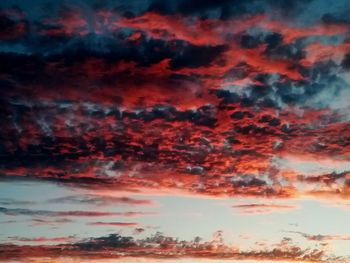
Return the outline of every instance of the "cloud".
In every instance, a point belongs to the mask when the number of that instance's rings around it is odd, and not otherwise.
[[[319,241],[317,242],[332,241],[341,240],[346,241],[350,240],[350,236],[342,235],[322,235],[320,234],[316,235],[312,235],[301,232],[293,231],[288,231],[288,233],[293,233],[301,235],[301,236],[310,241]]]
[[[154,205],[154,201],[151,200],[137,199],[126,197],[115,197],[109,196],[95,195],[89,194],[91,195],[77,195],[67,196],[51,199],[47,201],[50,203],[72,203],[89,204],[98,206],[115,205],[145,205],[147,206]]]
[[[25,17],[25,15],[21,9],[17,7],[12,7],[14,8],[4,9],[0,10],[0,22],[2,29],[0,35],[0,41],[10,42],[17,41],[25,37],[29,32],[29,26],[28,22]]]
[[[92,226],[119,227],[137,234],[145,230],[136,222],[112,221],[108,217],[129,217],[152,216],[158,213],[137,211],[113,212],[106,209],[115,206],[147,207],[155,205],[154,201],[127,197],[137,195],[174,195],[209,198],[261,197],[261,203],[236,204],[233,210],[245,214],[290,212],[297,207],[285,199],[311,197],[321,200],[349,199],[349,146],[350,95],[348,71],[350,67],[349,18],[350,7],[346,0],[340,0],[331,5],[326,0],[276,0],[160,1],[156,0],[100,1],[14,1],[0,2],[0,124],[0,180],[14,183],[21,180],[46,181],[79,191],[75,194],[50,198],[46,204],[90,205],[99,210],[51,210],[29,209],[35,202],[27,201],[26,192],[17,194],[18,199],[0,199],[0,213],[9,216],[26,216],[31,227],[62,227],[69,223],[79,223],[80,218],[90,218]],[[6,256],[12,254],[57,256],[64,252],[80,256],[83,250],[115,252],[114,244],[127,255],[153,258],[163,254],[169,257],[186,256],[198,258],[203,255],[210,258],[227,256],[234,259],[272,260],[278,258],[293,261],[333,261],[321,251],[298,247],[285,239],[278,245],[246,251],[216,243],[181,242],[177,239],[159,234],[144,240],[115,235],[74,242],[62,247],[4,247]],[[331,240],[332,236],[304,235],[308,239]],[[172,256],[167,248],[176,250]],[[131,249],[136,247],[140,254]]]
[[[0,205],[17,205],[15,206],[24,205],[31,205],[36,203],[32,201],[21,200],[17,200],[8,198],[0,198]]]
[[[288,198],[310,194],[320,197],[323,192],[345,197],[347,189],[347,144],[349,112],[348,101],[347,55],[350,50],[347,41],[348,28],[339,12],[347,9],[344,1],[330,8],[321,1],[203,1],[181,1],[169,2],[147,1],[141,5],[133,1],[121,4],[106,2],[96,5],[85,3],[44,5],[41,1],[35,11],[26,4],[20,4],[18,8],[10,8],[7,3],[2,4],[0,19],[5,29],[0,45],[1,120],[7,123],[0,132],[1,180],[45,180],[68,186],[93,190],[114,189],[118,191],[137,192],[176,191],[199,196],[251,196]],[[122,204],[149,205],[147,200],[118,199],[73,196],[50,201],[55,202],[89,203],[99,205]],[[312,171],[306,167],[314,164],[290,160],[291,155],[300,159],[325,160],[318,164],[319,171]]]
[[[25,216],[31,216],[54,217],[104,217],[113,216],[130,217],[134,217],[150,215],[156,215],[152,212],[109,212],[87,211],[60,211],[38,210],[25,209],[15,208],[8,208],[0,207],[0,213],[12,216],[24,215]]]
[[[240,213],[245,214],[263,214],[277,212],[289,211],[288,210],[299,208],[298,207],[293,205],[273,204],[266,204],[254,203],[252,204],[243,204],[233,205],[232,207],[238,210]]]
[[[65,224],[71,223],[75,222],[73,220],[66,218],[47,219],[42,218],[33,218],[31,219],[32,225],[37,226],[42,226],[46,225],[53,226]]]
[[[48,237],[44,237],[28,238],[19,237],[15,236],[16,237],[8,237],[9,240],[19,242],[38,243],[46,243],[51,242],[62,243],[66,243],[73,242],[77,239],[76,238],[75,236],[55,237],[51,237],[53,238]]]
[[[102,237],[92,238],[80,241],[67,245],[63,244],[54,246],[18,246],[9,244],[1,245],[2,253],[0,257],[14,258],[14,251],[21,251],[16,254],[16,258],[24,258],[29,255],[37,258],[50,256],[52,259],[60,256],[63,249],[65,257],[77,258],[87,253],[98,253],[98,259],[117,258],[121,259],[130,257],[139,258],[159,258],[159,257],[168,259],[190,257],[195,258],[245,260],[280,260],[318,262],[327,262],[330,260],[340,261],[346,258],[335,258],[326,254],[324,250],[308,248],[304,249],[293,244],[291,240],[286,238],[266,251],[258,248],[246,251],[242,251],[237,247],[225,245],[219,236],[210,241],[203,241],[199,238],[189,241],[180,241],[176,238],[165,236],[159,232],[152,236],[144,239],[136,240],[131,237],[114,234]]]
[[[349,70],[350,68],[350,54],[346,54],[343,59],[342,62],[341,66],[342,64],[342,66],[345,70]]]
[[[90,222],[92,223],[88,223],[88,225],[95,226],[109,226],[126,227],[136,227],[140,224],[137,223],[129,222]]]
[[[313,176],[332,174],[332,172],[334,176],[334,180],[345,175],[348,170],[350,170],[350,162],[343,160],[335,160],[331,158],[318,159],[310,158],[300,158],[297,156],[286,156],[282,158],[275,158],[274,161],[280,169],[291,169],[296,170],[299,174],[312,177]]]

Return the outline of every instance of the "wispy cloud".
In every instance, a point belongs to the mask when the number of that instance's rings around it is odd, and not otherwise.
[[[36,203],[34,201],[18,200],[7,198],[0,198],[0,205],[5,206],[9,205],[13,206],[17,206],[32,205]]]
[[[329,241],[342,240],[347,241],[345,240],[350,240],[350,235],[320,235],[322,234],[313,235],[301,232],[295,231],[288,231],[288,233],[293,233],[298,234],[310,241],[321,241],[319,242],[325,241]]]
[[[61,243],[73,242],[76,241],[76,237],[74,236],[56,237],[44,237],[28,238],[13,236],[15,237],[8,237],[9,240],[14,241],[20,242],[35,243],[46,243],[50,242]]]
[[[61,204],[61,203],[84,204],[89,204],[98,206],[115,205],[128,205],[126,206],[135,205],[145,205],[147,206],[154,205],[154,201],[150,200],[130,198],[128,197],[118,197],[98,195],[93,195],[89,194],[91,195],[77,195],[67,196],[51,199],[47,201],[50,203],[56,203]]]
[[[244,214],[262,214],[285,211],[296,209],[299,207],[295,205],[271,204],[273,203],[268,204],[258,203],[254,203],[252,204],[243,204],[233,205],[232,207],[239,211],[239,213]]]
[[[32,216],[55,217],[103,217],[114,216],[129,217],[148,216],[157,215],[157,213],[151,212],[109,212],[87,211],[60,211],[38,210],[32,210],[28,209],[12,208],[14,209],[8,208],[0,207],[0,213],[12,216],[23,215],[28,216]]]
[[[109,226],[126,227],[138,227],[139,225],[138,223],[128,222],[90,222],[92,223],[88,223],[88,225],[95,226]]]

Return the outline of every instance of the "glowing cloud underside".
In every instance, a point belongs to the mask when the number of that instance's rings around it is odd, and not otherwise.
[[[349,1],[341,0],[330,4],[328,0],[286,1],[229,0],[211,1],[184,0],[168,1],[151,0],[141,1],[28,1],[3,0],[0,7],[0,230],[0,261],[37,262],[48,259],[55,263],[69,259],[79,262],[101,261],[144,262],[155,260],[171,262],[225,261],[328,262],[349,262],[350,231],[342,224],[349,219],[350,175],[350,21],[347,17],[350,10]]]

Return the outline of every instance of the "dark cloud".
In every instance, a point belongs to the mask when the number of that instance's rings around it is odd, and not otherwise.
[[[135,246],[136,244],[132,237],[125,237],[118,234],[111,234],[108,236],[104,237],[92,238],[81,242],[75,243],[75,246],[84,251],[89,250],[98,250],[108,248],[127,248]]]
[[[350,54],[346,54],[343,59],[341,64],[342,66],[345,70],[349,70],[350,68]]]
[[[28,34],[29,30],[29,24],[25,17],[25,14],[17,7],[13,7],[15,8],[5,9],[0,9],[0,29],[1,27],[0,36],[0,41],[5,41],[5,42],[9,41],[9,42],[21,40],[23,38]]]
[[[208,46],[189,46],[181,52],[170,62],[170,66],[176,70],[185,67],[195,68],[197,67],[210,65],[214,59],[218,59],[223,52],[228,49],[224,46],[216,46],[212,47]]]
[[[300,181],[306,181],[312,183],[323,183],[327,185],[329,185],[333,184],[337,182],[337,180],[343,180],[348,175],[348,171],[340,173],[338,173],[334,172],[329,174],[325,174],[318,176],[309,176],[309,177],[301,175],[298,177]]]
[[[218,1],[208,0],[202,1],[198,0],[190,1],[180,0],[168,2],[156,0],[151,2],[148,10],[158,12],[162,14],[173,14],[194,15],[206,18],[207,17],[217,17],[222,19],[226,19],[239,16],[268,13],[272,10],[279,13],[282,16],[287,16],[290,18],[296,17],[302,13],[307,6],[313,1],[311,0],[305,0],[307,1],[299,0],[295,1],[281,0],[275,1],[271,0],[263,2],[252,0],[222,0]]]
[[[241,187],[248,187],[253,186],[251,187],[258,186],[263,186],[267,184],[264,180],[247,175],[248,176],[244,176],[243,180],[237,179],[238,180],[233,180],[233,184],[236,186]]]
[[[300,12],[303,12],[304,10],[313,0],[297,0],[293,1],[283,0],[268,0],[268,1],[272,8],[276,8],[279,9],[282,15],[292,17],[296,16],[300,14]]]
[[[212,16],[219,17],[224,19],[235,16],[247,14],[252,14],[264,11],[263,10],[263,7],[253,0],[246,1],[238,0],[224,0],[214,1],[210,0],[198,1],[200,0],[188,1],[180,0],[169,3],[162,1],[155,0],[150,6],[148,10],[158,12],[164,14],[173,14],[196,15],[204,17],[208,16]]]
[[[278,33],[271,33],[266,36],[264,40],[267,45],[267,50],[272,50],[281,45],[282,43],[283,37],[284,36]]]
[[[338,16],[333,14],[327,13],[322,16],[322,21],[327,24],[348,24],[350,23],[350,19],[347,18],[343,16]]]
[[[244,48],[250,49],[254,49],[258,47],[261,43],[262,45],[262,41],[260,37],[261,36],[254,36],[247,34],[245,34],[240,37],[240,45]]]
[[[271,36],[271,38],[266,37],[266,41],[268,44],[265,54],[270,58],[273,59],[288,59],[292,61],[299,61],[305,58],[305,53],[304,48],[299,42],[291,44],[282,44],[278,39],[278,35],[277,33],[276,37]],[[297,65],[296,63],[295,66]]]

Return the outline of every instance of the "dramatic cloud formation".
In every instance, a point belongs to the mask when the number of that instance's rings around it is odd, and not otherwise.
[[[246,250],[252,245],[247,241],[242,241],[243,250],[214,251],[201,244],[183,243],[173,240],[164,246],[143,245],[145,232],[158,227],[168,228],[171,234],[179,232],[187,238],[192,230],[186,222],[179,228],[178,223],[189,215],[197,220],[194,225],[207,229],[201,221],[217,213],[219,219],[211,221],[211,226],[244,218],[254,226],[254,241],[263,244],[265,240],[277,240],[281,236],[262,237],[260,217],[285,220],[291,215],[301,218],[306,214],[307,200],[347,202],[350,196],[350,33],[350,3],[346,0],[337,0],[335,4],[325,0],[173,0],[140,0],[32,1],[2,0],[0,6],[0,211],[6,231],[0,234],[2,245],[0,257],[59,256],[62,250],[73,256],[80,256],[87,247],[103,258],[102,248],[119,256],[144,257],[195,257],[330,262],[343,256],[342,246],[310,248],[289,243],[264,250]],[[306,227],[293,231],[303,244],[309,241],[347,241],[348,232],[338,236],[303,234]],[[17,242],[64,241],[64,237],[84,238],[91,232],[91,240],[84,242],[69,240],[67,245],[30,247],[16,246]],[[218,212],[211,201],[243,198],[257,201],[244,200],[232,206],[232,202]],[[126,235],[140,235],[140,240],[113,235],[95,240],[93,236],[103,235],[113,227]],[[202,198],[208,201],[208,214],[203,214],[202,206],[192,206],[192,198]],[[24,183],[39,185],[37,191],[19,187],[15,194],[12,189]],[[27,226],[39,231],[37,239],[25,235]],[[315,208],[315,218],[322,218],[327,226],[333,223]],[[61,192],[52,192],[41,184],[59,187]],[[57,237],[46,236],[48,229],[58,230]],[[138,219],[126,222],[118,217],[133,217]],[[177,208],[182,198],[188,198],[188,202]],[[232,220],[225,214],[228,206]],[[121,240],[123,245],[114,247]],[[164,220],[155,217],[163,215]]]

